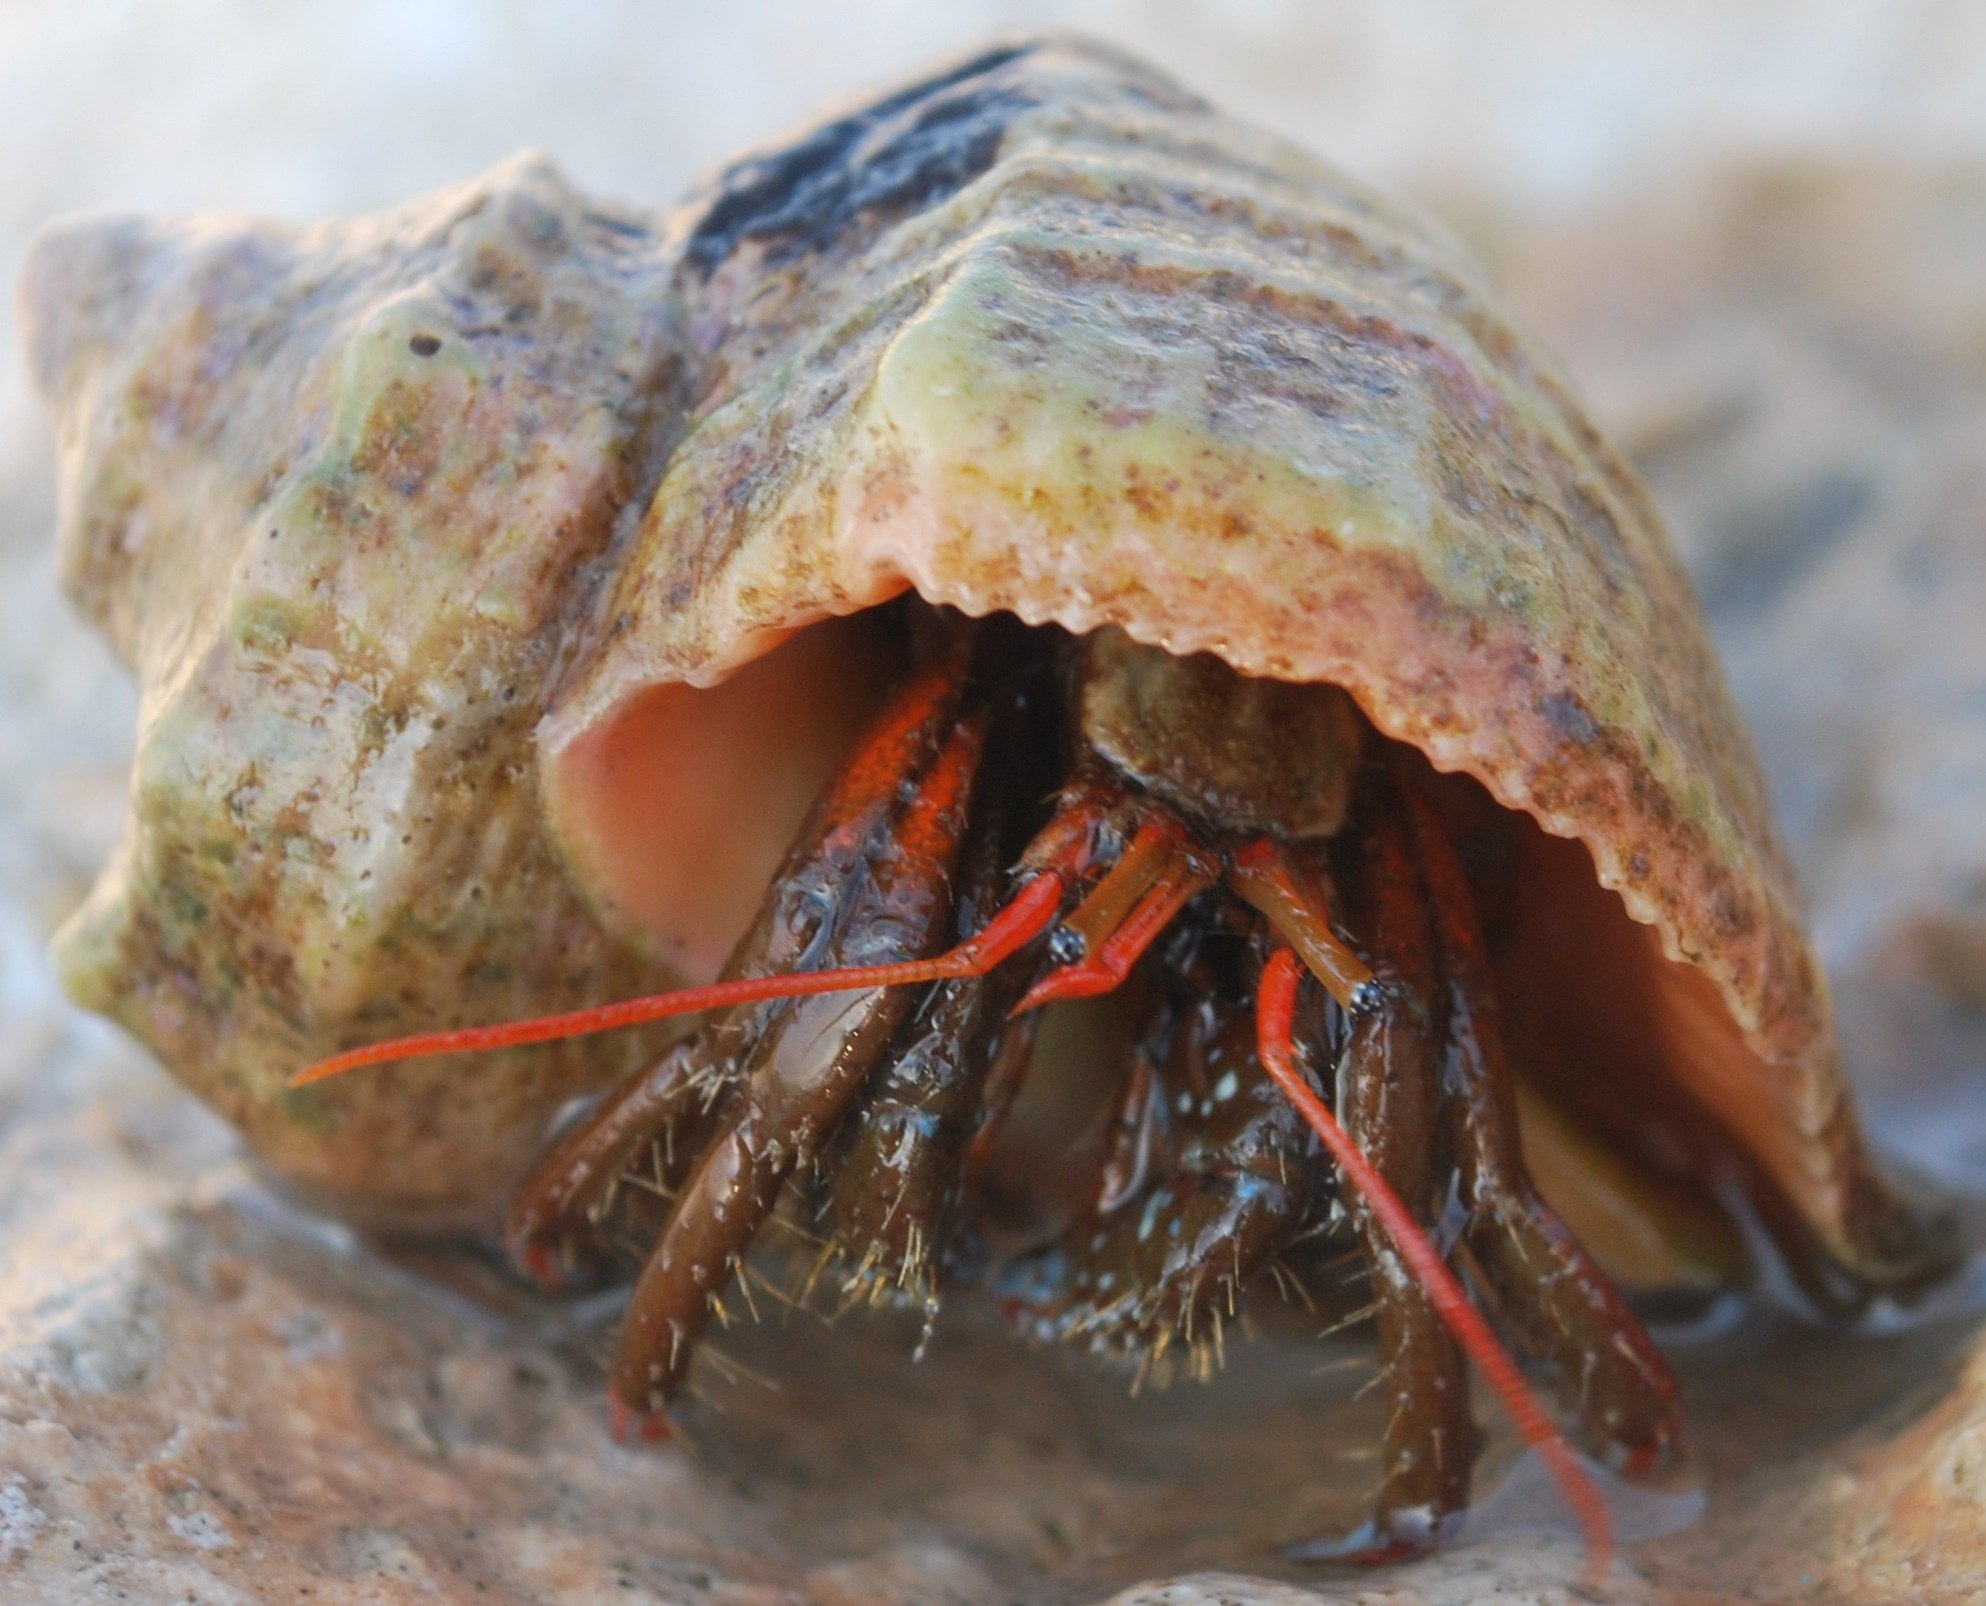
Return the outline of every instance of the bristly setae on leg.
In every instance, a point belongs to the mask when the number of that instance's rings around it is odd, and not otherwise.
[[[1026,1334],[1076,1341],[1138,1367],[1215,1365],[1246,1289],[1293,1244],[1326,1228],[1349,1236],[1367,1265],[1389,1415],[1375,1517],[1340,1553],[1373,1560],[1430,1544],[1465,1504],[1478,1438],[1468,1403],[1468,1358],[1477,1362],[1561,1480],[1599,1559],[1610,1544],[1605,1508],[1443,1260],[1452,1258],[1526,1349],[1553,1368],[1589,1450],[1634,1473],[1662,1464],[1679,1439],[1675,1388],[1638,1322],[1529,1183],[1473,895],[1426,784],[1333,688],[1244,679],[1210,658],[1178,659],[1110,632],[1084,638],[948,619],[822,795],[721,979],[711,986],[557,1018],[373,1045],[311,1068],[303,1080],[411,1054],[503,1045],[702,1010],[708,1018],[646,1073],[612,1091],[539,1167],[515,1201],[509,1237],[519,1265],[548,1285],[630,1243],[643,1258],[611,1377],[620,1431],[659,1437],[703,1330],[790,1182],[802,1181],[855,1300],[905,1299],[931,1317],[972,1242],[969,1162],[1022,1077],[1036,1009],[1132,984],[1144,1017],[1122,1072],[1115,1125],[1089,1199],[1057,1238],[1005,1269],[1006,1308]]]

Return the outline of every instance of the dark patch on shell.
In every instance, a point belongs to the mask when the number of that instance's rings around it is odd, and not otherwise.
[[[1601,736],[1602,728],[1579,698],[1569,693],[1555,692],[1537,698],[1537,710],[1551,726],[1571,742],[1582,746],[1593,743]]]
[[[686,246],[687,261],[706,278],[747,240],[763,241],[772,262],[827,249],[864,219],[873,222],[914,213],[954,193],[991,167],[1010,121],[1036,102],[1034,95],[1012,83],[989,82],[1002,68],[1031,51],[1029,46],[999,48],[825,125],[794,145],[732,166]]]

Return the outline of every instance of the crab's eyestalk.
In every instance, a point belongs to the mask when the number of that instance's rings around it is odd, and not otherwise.
[[[1192,843],[1174,821],[1149,821],[1139,832],[1116,865],[1062,925],[1059,932],[1074,936],[1080,955],[1042,977],[1019,1002],[1014,1013],[1026,1013],[1053,1001],[1098,996],[1121,986],[1136,963],[1192,899],[1215,883],[1219,870],[1211,855]]]
[[[1260,837],[1242,847],[1231,858],[1226,882],[1239,896],[1263,914],[1282,941],[1289,943],[1342,1009],[1353,1011],[1377,1006],[1381,997],[1371,968],[1337,932],[1332,923],[1324,869],[1315,850],[1301,854],[1274,838]]]

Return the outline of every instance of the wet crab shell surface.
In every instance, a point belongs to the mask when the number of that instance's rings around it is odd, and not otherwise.
[[[750,913],[790,831],[894,666],[870,611],[896,595],[1219,656],[1245,674],[1344,686],[1379,730],[1473,780],[1520,819],[1500,969],[1527,1073],[1623,1140],[1680,1108],[1723,1138],[1837,1262],[1873,1281],[1902,1269],[1910,1236],[1864,1156],[1817,970],[1756,766],[1681,570],[1642,488],[1439,231],[1298,149],[1229,119],[1136,62],[1084,43],[999,48],[737,162],[674,216],[652,220],[590,202],[530,158],[385,217],[302,229],[233,220],[75,223],[45,237],[25,280],[32,363],[59,416],[66,583],[129,660],[144,690],[131,820],[123,850],[58,944],[71,988],[136,1031],[283,1171],[351,1210],[425,1220],[478,1219],[502,1197],[557,1104],[653,1050],[640,1037],[380,1072],[293,1094],[284,1075],[323,1050],[410,1029],[554,1009],[711,974]]]

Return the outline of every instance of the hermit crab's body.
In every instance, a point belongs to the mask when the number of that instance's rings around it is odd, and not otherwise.
[[[846,1287],[924,1302],[977,1259],[974,1188],[1027,1081],[1038,1004],[1123,984],[1137,1025],[1108,1069],[1117,1121],[1084,1194],[1001,1277],[1020,1325],[1138,1361],[1207,1353],[1246,1284],[1321,1245],[1366,1253],[1396,1400],[1376,1538],[1389,1542],[1462,1504],[1473,1445],[1443,1268],[1415,1262],[1330,1128],[1308,1075],[1409,1214],[1451,1218],[1442,1247],[1570,1389],[1588,1446],[1635,1470],[1674,1443],[1674,1391],[1606,1272],[1637,1285],[1715,1280],[1743,1259],[1713,1199],[1741,1188],[1812,1295],[1838,1305],[1923,1277],[1935,1254],[1869,1168],[1758,777],[1676,563],[1639,488],[1538,356],[1426,226],[1132,63],[1085,45],[996,50],[737,165],[665,228],[590,206],[533,163],[384,221],[322,229],[105,224],[51,235],[28,278],[37,371],[62,414],[69,583],[137,669],[147,691],[130,840],[61,946],[74,988],[136,1029],[299,1183],[375,1218],[477,1220],[511,1193],[551,1115],[575,1091],[611,1089],[516,1194],[509,1234],[524,1267],[552,1281],[628,1242],[645,1254],[613,1387],[635,1421],[665,1406],[734,1267],[779,1201],[841,1257]],[[298,1064],[394,1033],[573,1009],[722,969],[733,989],[686,1039],[637,1032],[287,1085]],[[837,992],[771,998],[752,978],[850,967]]]

